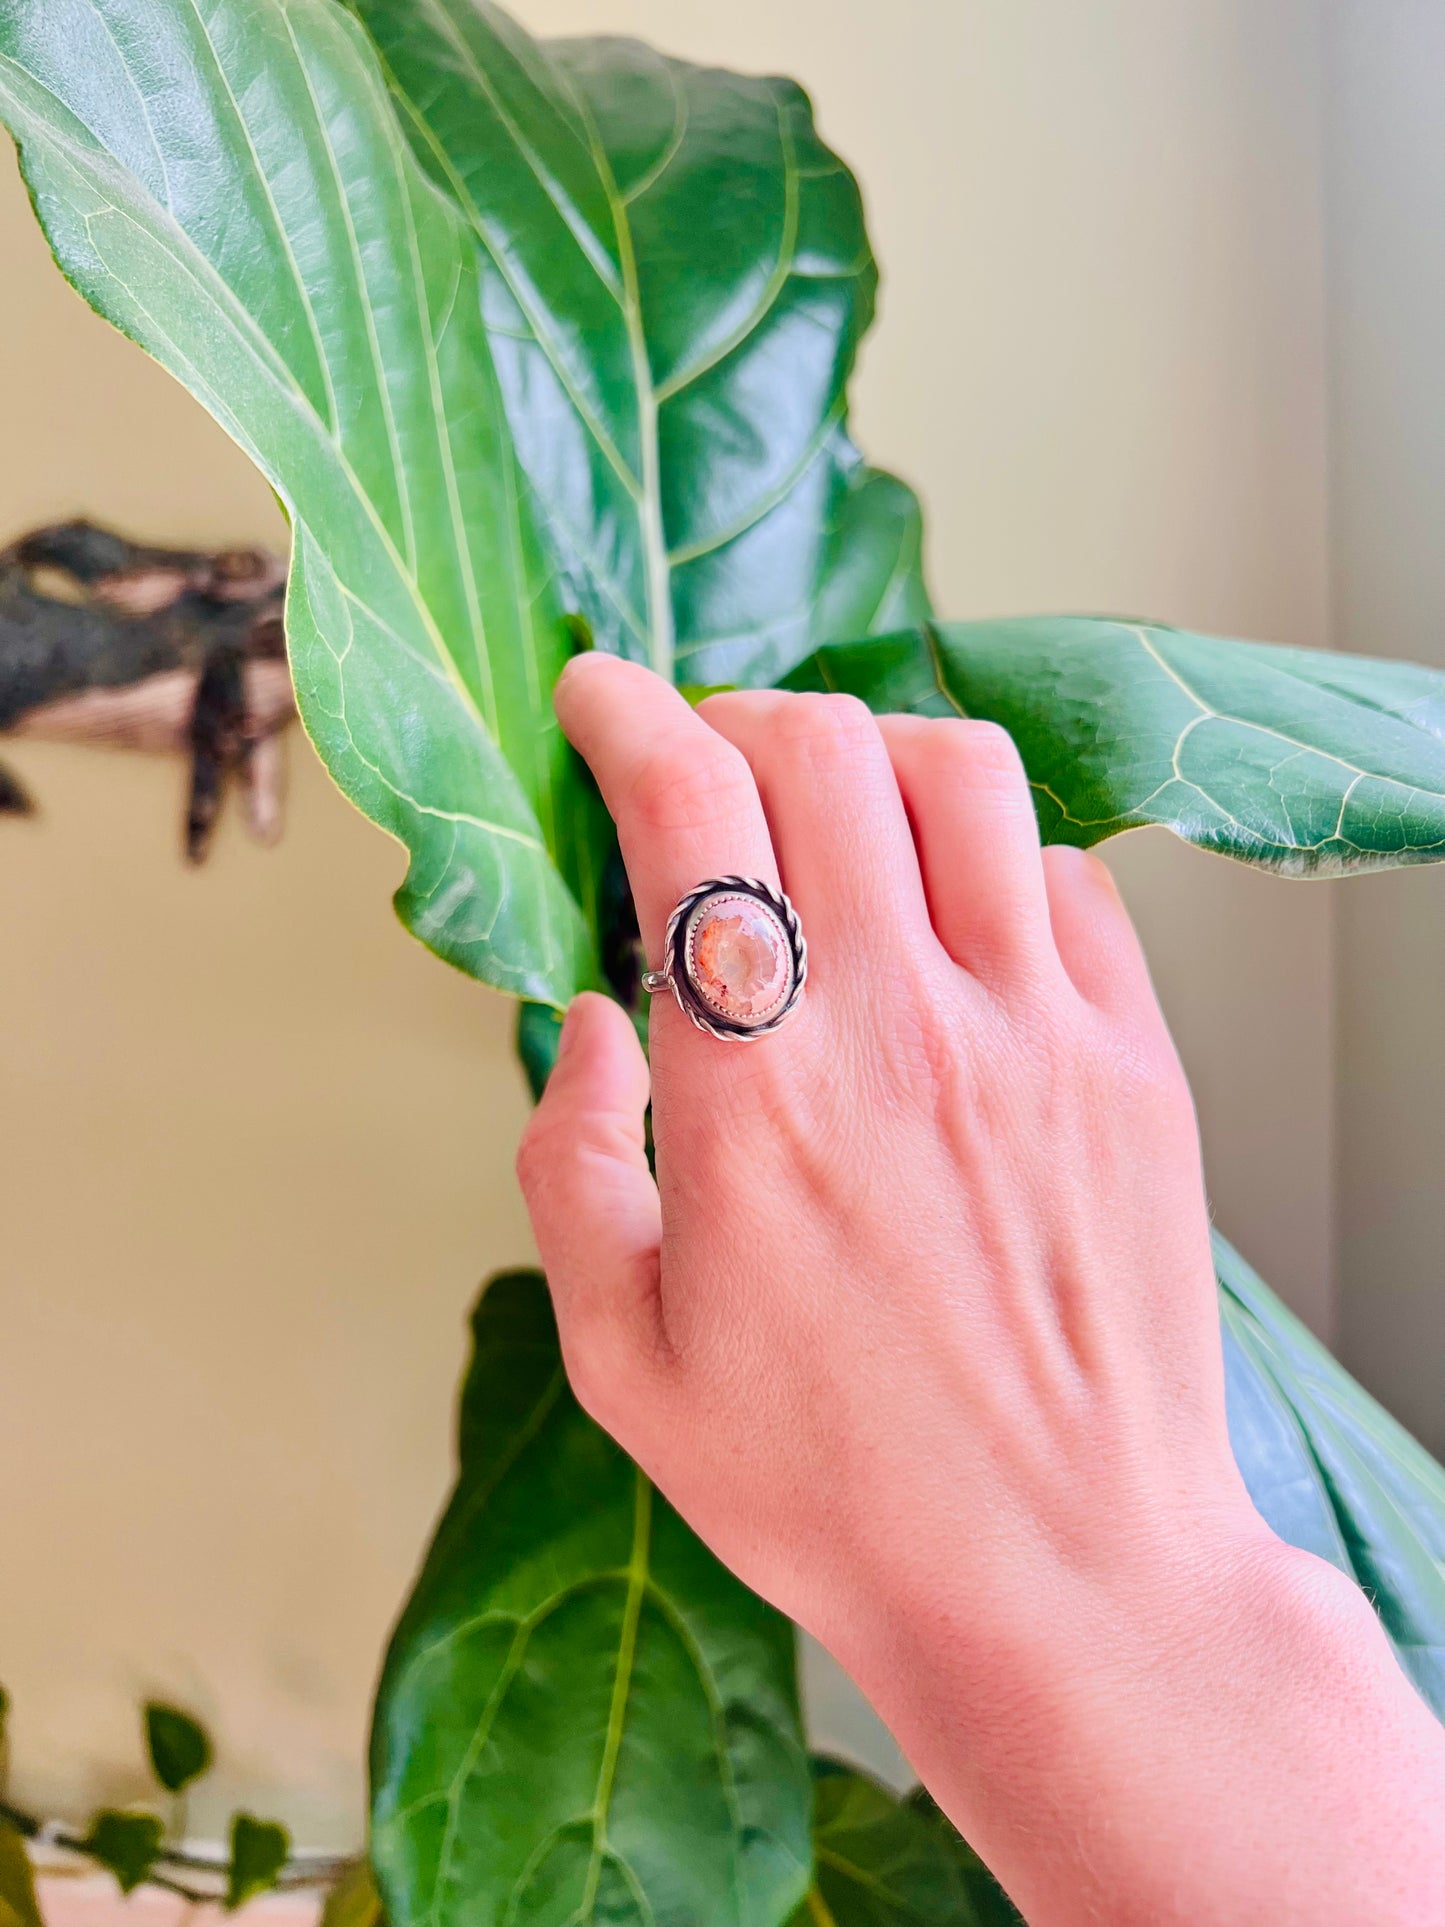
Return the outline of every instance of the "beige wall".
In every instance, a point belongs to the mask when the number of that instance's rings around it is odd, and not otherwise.
[[[524,1100],[508,1054],[508,1007],[432,962],[390,920],[398,853],[339,802],[297,740],[287,838],[276,853],[254,852],[229,828],[206,871],[188,875],[178,859],[179,770],[89,752],[14,751],[46,811],[35,826],[0,826],[0,1222],[4,1225],[0,1416],[1,1676],[16,1695],[17,1790],[65,1804],[129,1790],[133,1698],[161,1687],[216,1719],[232,1793],[284,1813],[307,1840],[348,1841],[358,1826],[366,1699],[381,1641],[445,1483],[463,1316],[477,1277],[529,1249],[508,1169]],[[531,0],[525,16],[547,30],[636,29],[680,51],[804,77],[831,136],[861,170],[888,279],[883,327],[866,356],[858,421],[872,453],[923,485],[939,601],[952,614],[1046,608],[1121,609],[1237,633],[1320,641],[1326,604],[1316,18],[1306,0],[900,0],[884,11],[858,0]],[[1118,853],[1199,1093],[1220,1220],[1319,1326],[1330,1323],[1330,955],[1327,894],[1272,883],[1146,837]],[[276,538],[270,499],[237,455],[158,372],[89,317],[51,273],[9,168],[0,179],[0,353],[11,371],[0,474],[0,533],[80,508],[166,539]],[[829,1735],[862,1733],[862,1716],[820,1681]]]
[[[1445,147],[1441,140],[1442,86],[1445,82],[1445,11],[1433,0],[1327,0],[1334,587],[1338,645],[1349,650],[1411,656],[1445,668],[1445,544],[1440,527],[1445,488],[1445,383],[1440,370],[1445,332]],[[1373,877],[1341,894],[1339,909],[1339,1105],[1340,1339],[1346,1361],[1440,1454],[1445,1454],[1445,1189],[1440,1176],[1445,1120],[1445,872],[1433,868]]]

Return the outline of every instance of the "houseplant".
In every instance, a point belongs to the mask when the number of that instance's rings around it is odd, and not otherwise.
[[[287,641],[304,724],[343,790],[410,852],[398,913],[442,957],[521,1000],[519,1042],[534,1082],[546,1077],[558,1011],[580,987],[605,986],[636,1007],[637,941],[606,815],[554,726],[548,692],[567,656],[589,645],[628,653],[682,682],[848,687],[877,707],[961,711],[1005,722],[1024,751],[1046,837],[1086,844],[1147,822],[1284,875],[1330,874],[1445,855],[1445,680],[1417,668],[1182,635],[1152,624],[1068,618],[958,625],[935,621],[922,576],[919,507],[905,486],[863,464],[845,432],[845,388],[875,285],[856,189],[794,86],[694,69],[623,41],[540,43],[478,0],[0,0],[0,103],[58,262],[83,295],[181,378],[268,473],[293,522]],[[703,1920],[769,1927],[803,1904],[814,1919],[966,1920],[1003,1905],[937,1818],[834,1771],[812,1786],[798,1728],[789,1628],[729,1578],[567,1396],[540,1281],[512,1275],[483,1298],[462,1411],[461,1474],[383,1671],[375,1732],[372,1857],[395,1921]],[[1218,1264],[1235,1448],[1257,1504],[1278,1529],[1361,1577],[1416,1684],[1445,1711],[1445,1475],[1319,1351],[1221,1241]],[[884,1865],[895,1913],[875,1911]]]

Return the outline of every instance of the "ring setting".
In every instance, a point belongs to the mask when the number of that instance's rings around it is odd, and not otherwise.
[[[685,1015],[698,1028],[725,1042],[752,1041],[775,1032],[797,1007],[806,979],[806,946],[797,914],[787,897],[756,878],[729,876],[705,880],[684,896],[673,910],[665,932],[662,970],[646,973],[641,982],[650,994],[670,988]]]

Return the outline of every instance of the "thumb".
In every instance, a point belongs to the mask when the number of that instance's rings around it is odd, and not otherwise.
[[[552,1291],[568,1374],[579,1400],[604,1425],[626,1379],[655,1355],[660,1334],[659,1271],[661,1216],[658,1193],[647,1162],[644,1131],[650,1083],[647,1062],[628,1015],[606,996],[587,992],[574,1001],[564,1021],[555,1067],[519,1146],[517,1169],[543,1265]]]

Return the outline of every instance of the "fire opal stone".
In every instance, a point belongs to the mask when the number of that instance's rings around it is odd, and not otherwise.
[[[706,899],[693,911],[687,931],[686,950],[689,977],[707,1007],[728,1021],[745,1027],[764,1023],[784,1002],[792,985],[793,967],[791,948],[780,918],[765,903],[742,894],[721,894]]]

